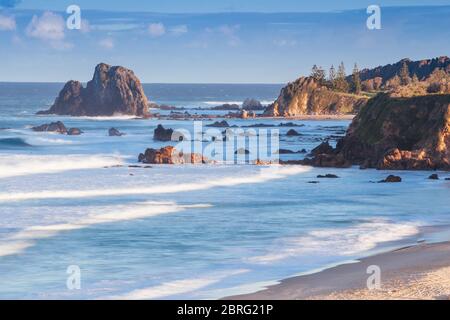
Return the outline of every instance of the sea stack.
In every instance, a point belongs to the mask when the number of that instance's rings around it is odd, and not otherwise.
[[[140,117],[149,117],[148,102],[140,81],[131,70],[125,68],[120,66],[111,66],[102,62],[96,66],[92,80],[88,82],[85,89],[81,82],[72,80],[66,83],[50,109],[46,111],[41,111],[37,114],[52,114],[78,116],[102,116],[125,115],[134,115]]]
[[[265,116],[278,117],[276,116],[290,117],[304,115],[329,115],[356,114],[367,101],[368,97],[334,91],[326,86],[321,84],[312,77],[302,77],[289,84],[282,89],[279,96],[275,102],[267,107],[264,113]]]

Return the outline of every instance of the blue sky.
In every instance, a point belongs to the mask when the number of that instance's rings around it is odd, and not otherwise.
[[[89,80],[95,65],[100,62],[129,67],[145,82],[174,83],[282,83],[293,80],[303,74],[308,74],[312,64],[319,64],[327,68],[344,61],[349,72],[356,61],[361,67],[370,67],[393,62],[405,57],[420,59],[450,54],[450,1],[377,1],[382,7],[382,30],[370,30],[366,29],[366,6],[373,1],[293,1],[289,0],[229,1],[176,0],[168,1],[107,1],[100,0],[50,1],[36,0],[30,1],[0,0],[0,58],[1,64],[0,81],[66,81],[70,79]],[[75,3],[82,8],[82,30],[68,30],[65,26],[66,6]]]

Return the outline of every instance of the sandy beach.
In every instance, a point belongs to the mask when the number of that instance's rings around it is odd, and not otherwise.
[[[360,300],[431,299],[446,300],[450,299],[450,241],[436,244],[420,244],[376,255],[359,260],[358,262],[340,265],[317,273],[285,279],[278,284],[261,291],[251,294],[235,296],[226,298],[233,300],[247,299],[266,300],[290,300],[294,299],[301,300]],[[367,279],[371,275],[367,273],[368,266],[379,266],[381,273],[380,289],[367,289]]]

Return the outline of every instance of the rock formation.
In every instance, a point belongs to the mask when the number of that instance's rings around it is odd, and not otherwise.
[[[79,135],[83,133],[80,129],[76,128],[73,128],[67,129],[63,122],[59,121],[55,122],[53,122],[49,124],[45,124],[38,126],[37,126],[30,128],[34,131],[39,132],[53,132],[61,134],[74,135]]]
[[[79,116],[111,116],[116,114],[133,115],[144,117],[149,116],[148,107],[148,101],[141,84],[138,78],[134,75],[133,71],[120,66],[112,66],[102,63],[96,66],[93,79],[87,83],[86,89],[80,82],[72,80],[66,83],[50,109],[46,111],[42,111],[37,114],[53,114]]]
[[[339,141],[335,149],[326,149],[321,153],[315,154],[313,158],[306,161],[307,164],[322,166],[340,166],[345,162],[359,165],[363,168],[370,168],[404,170],[450,170],[450,95],[433,95],[409,97],[394,97],[387,93],[382,93],[371,99],[368,103],[354,119],[347,132],[346,136]]]
[[[126,135],[118,130],[119,129],[114,128],[110,128],[108,131],[108,135],[111,136],[121,136]]]
[[[144,154],[141,153],[138,158],[139,162],[142,162],[148,164],[200,164],[208,162],[208,160],[200,154],[193,153],[189,153],[185,154],[176,150],[174,146],[167,146],[158,150],[152,148],[146,149]]]
[[[348,114],[357,113],[362,106],[367,102],[368,98],[364,96],[358,96],[351,94],[333,91],[326,86],[320,84],[311,77],[301,77],[283,88],[278,98],[272,105],[268,106],[264,112],[264,116],[282,116],[286,117],[304,115],[339,114]]]
[[[49,124],[45,124],[38,126],[37,126],[30,128],[34,131],[39,132],[54,132],[62,134],[67,134],[68,131],[64,124],[60,121],[56,121],[58,122],[53,122]]]

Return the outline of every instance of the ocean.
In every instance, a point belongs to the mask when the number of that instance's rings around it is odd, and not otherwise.
[[[192,121],[178,120],[134,119],[130,117],[98,117],[36,116],[36,111],[48,109],[63,86],[59,83],[0,83],[0,299],[183,299],[208,299],[255,291],[288,277],[317,270],[379,252],[415,243],[420,240],[435,241],[448,239],[448,204],[450,181],[427,179],[429,172],[393,172],[373,170],[320,168],[297,166],[263,166],[226,164],[136,167],[138,154],[150,147],[162,147],[168,143],[153,141],[153,131],[159,123],[171,128],[193,130]],[[282,85],[145,84],[144,89],[151,101],[186,108],[191,113],[204,113],[198,109],[226,103],[240,103],[247,98],[255,98],[267,104],[277,97]],[[342,136],[349,124],[348,120],[310,121],[269,119],[236,120],[228,120],[230,125],[245,126],[258,123],[275,124],[293,122],[301,136],[286,137],[287,127],[279,127],[280,148],[309,151],[326,138]],[[63,121],[66,126],[80,128],[84,133],[78,137],[32,131],[30,127],[57,120]],[[399,174],[404,182],[396,184],[374,184],[389,174]],[[71,270],[79,270],[79,287],[73,288],[68,282],[73,274]],[[111,126],[127,134],[121,137],[108,137],[108,130]],[[318,174],[336,173],[339,179],[317,179]],[[288,160],[303,157],[299,153],[280,156]]]

